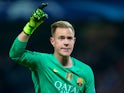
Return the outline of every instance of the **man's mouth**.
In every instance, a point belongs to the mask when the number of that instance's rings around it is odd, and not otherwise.
[[[70,49],[71,48],[61,48],[63,51],[68,52]]]

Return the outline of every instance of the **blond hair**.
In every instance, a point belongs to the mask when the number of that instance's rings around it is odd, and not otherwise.
[[[73,26],[67,21],[57,21],[58,22],[54,22],[52,25],[51,23],[51,35],[53,36],[56,30],[56,28],[60,27],[61,28],[71,28],[75,35],[75,31]]]

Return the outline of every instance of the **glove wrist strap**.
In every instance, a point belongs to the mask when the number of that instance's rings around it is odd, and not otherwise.
[[[29,22],[28,22],[23,29],[24,33],[28,35],[31,35],[34,31],[34,30],[29,24]]]

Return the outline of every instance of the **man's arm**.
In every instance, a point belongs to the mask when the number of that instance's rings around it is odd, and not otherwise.
[[[43,8],[47,6],[47,4],[46,3],[42,3],[40,7],[34,12],[30,18],[29,22],[24,26],[23,31],[19,34],[18,39],[23,42],[27,42],[28,41],[31,34],[33,34],[33,33],[38,26],[42,23],[44,22],[44,20],[48,18],[47,13],[46,15],[43,11]]]
[[[27,43],[30,37],[33,33],[38,27],[38,26],[44,22],[45,20],[46,18],[47,20],[47,16],[42,9],[48,4],[42,3],[42,5],[37,9],[35,10],[37,11],[34,11],[31,17],[30,18],[30,19],[24,27],[23,30],[17,37],[14,41],[10,49],[9,55],[11,59],[17,62],[26,62],[27,60],[29,61],[31,60],[27,57],[28,55],[31,59],[33,56],[31,57],[32,52],[31,54],[30,52],[25,50]],[[28,65],[27,62],[26,65]]]
[[[28,35],[23,32],[25,31],[22,31],[18,36],[18,40],[22,42],[28,42],[28,41],[30,37],[29,35],[28,37]]]
[[[85,93],[96,93],[95,88],[95,87],[94,74],[92,68],[91,70],[91,66],[88,71],[88,74],[86,76],[87,80],[85,81],[87,82],[86,87]]]

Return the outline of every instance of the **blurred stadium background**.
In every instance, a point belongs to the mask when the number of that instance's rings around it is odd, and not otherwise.
[[[22,30],[22,29],[28,20],[34,10],[43,2],[47,2],[49,5],[45,9],[46,13],[49,15],[49,19],[37,29],[39,31],[36,31],[29,41],[27,49],[34,51],[39,51],[51,53],[53,52],[52,46],[51,46],[49,41],[50,33],[50,24],[58,20],[66,20],[72,23],[75,28],[76,32],[77,41],[72,55],[81,60],[85,63],[91,66],[94,72],[95,77],[96,89],[97,93],[124,93],[124,1],[118,0],[119,1],[113,0],[0,0],[0,57],[0,93],[34,93],[33,83],[32,83],[30,71],[26,68],[19,65],[11,61],[8,56],[9,50],[13,41],[16,37]]]

